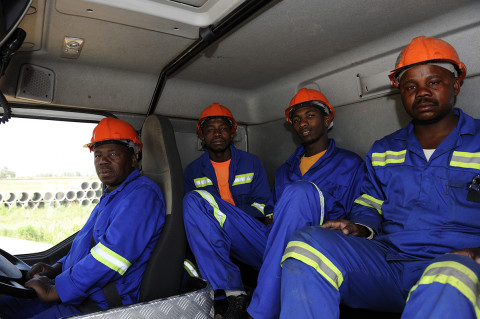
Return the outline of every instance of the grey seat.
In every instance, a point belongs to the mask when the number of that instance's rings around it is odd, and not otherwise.
[[[166,206],[166,220],[161,236],[148,263],[144,274],[140,291],[140,302],[173,296],[180,293],[183,270],[183,263],[186,252],[186,239],[183,221],[182,203],[184,192],[183,171],[175,139],[173,128],[168,118],[156,115],[151,115],[146,118],[141,131],[141,138],[143,145],[141,167],[142,173],[157,183],[163,192]]]

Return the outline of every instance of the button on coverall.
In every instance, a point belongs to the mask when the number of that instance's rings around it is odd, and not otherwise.
[[[402,311],[405,306],[403,318],[475,318],[480,316],[478,301],[480,265],[466,257],[447,253],[455,250],[480,246],[480,203],[467,197],[472,179],[480,174],[480,120],[474,119],[455,108],[454,113],[459,117],[457,126],[438,147],[427,162],[421,146],[414,134],[412,124],[374,143],[366,158],[367,174],[362,187],[362,193],[352,211],[351,220],[372,227],[379,235],[369,240],[318,227],[309,227],[294,233],[283,257],[282,288],[282,318],[312,318],[320,316],[327,318],[338,318],[340,301],[349,306],[386,311]]]

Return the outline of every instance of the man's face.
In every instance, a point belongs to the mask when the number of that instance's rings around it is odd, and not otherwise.
[[[292,117],[292,123],[293,127],[300,138],[303,144],[310,144],[323,139],[326,140],[328,139],[328,127],[331,121],[329,116],[324,116],[320,110],[316,107],[312,106],[306,106],[302,107],[295,111]]]
[[[200,137],[206,148],[211,151],[217,152],[221,152],[226,150],[229,146],[233,138],[234,134],[231,127],[225,118],[212,118],[207,121],[202,127],[203,135]]]
[[[452,114],[455,97],[460,92],[460,85],[457,79],[454,78],[450,71],[438,66],[432,65],[420,65],[408,69],[401,78],[399,87],[403,104],[407,113],[412,117],[415,123],[435,123],[445,118],[447,115]]]
[[[117,144],[104,144],[94,148],[94,163],[96,170],[96,172],[101,182],[107,187],[109,191],[112,191],[120,185],[128,176],[136,166],[137,162],[136,156],[125,146]]]

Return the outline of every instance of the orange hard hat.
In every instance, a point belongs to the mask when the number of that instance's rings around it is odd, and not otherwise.
[[[458,72],[458,79],[460,84],[465,77],[467,72],[466,67],[459,59],[457,52],[451,45],[443,40],[434,38],[429,38],[424,36],[420,36],[413,39],[401,52],[396,62],[395,68],[389,75],[392,86],[399,87],[399,82],[398,75],[403,71],[416,64],[427,62],[444,62],[452,64]]]
[[[210,118],[217,117],[222,117],[227,119],[231,124],[233,134],[237,128],[237,123],[234,118],[230,110],[224,106],[218,103],[214,103],[209,106],[203,110],[196,125],[197,134],[201,135],[203,134],[201,128],[205,121]]]
[[[134,128],[128,123],[124,121],[111,117],[103,118],[94,129],[92,135],[91,142],[85,145],[84,147],[88,147],[92,151],[95,144],[99,142],[114,140],[127,140],[133,142],[137,147],[139,152],[143,146]]]
[[[328,99],[320,92],[316,90],[312,89],[302,88],[297,93],[292,99],[289,106],[285,110],[286,121],[292,124],[292,116],[295,111],[299,108],[308,105],[301,105],[306,102],[312,102],[316,101],[319,102],[328,109],[332,121],[333,120],[335,113],[333,106],[329,103]]]

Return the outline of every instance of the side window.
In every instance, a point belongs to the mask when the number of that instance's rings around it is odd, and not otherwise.
[[[49,248],[70,236],[83,226],[94,206],[98,202],[102,192],[101,184],[96,175],[92,155],[83,145],[89,142],[95,124],[33,119],[12,118],[9,122],[0,125],[1,150],[0,155],[0,248],[12,254],[20,254],[38,252]]]

